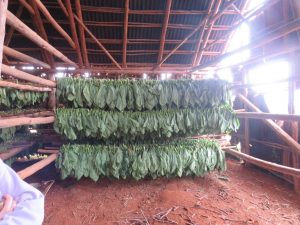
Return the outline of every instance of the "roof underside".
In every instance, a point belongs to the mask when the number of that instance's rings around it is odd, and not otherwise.
[[[129,3],[127,56],[126,60],[128,67],[151,66],[157,65],[162,30],[166,9],[167,0],[130,0]],[[117,0],[80,0],[84,22],[90,30],[99,40],[121,66],[122,64],[122,56],[124,28],[124,15],[125,1]],[[166,35],[164,49],[164,55],[177,46],[205,17],[211,0],[172,0],[170,15]],[[232,8],[228,8],[225,12],[215,23],[209,36],[208,43],[218,39],[218,43],[205,51],[200,63],[204,63],[212,59],[223,52],[226,45],[226,38],[222,38],[236,20],[240,18],[236,10]],[[162,66],[183,67],[187,68],[192,66],[195,51],[200,35],[200,31],[198,31],[172,55],[166,61]],[[52,45],[76,63],[78,62],[76,51],[68,43],[54,28],[41,13],[42,19],[50,44]],[[15,31],[9,44],[9,46],[24,53],[44,61],[40,48],[28,39],[16,31]],[[86,43],[88,51],[88,59],[91,66],[114,66],[109,58],[105,54],[93,41],[90,37],[86,35]],[[71,31],[69,21],[64,14],[56,0],[51,1],[47,1],[42,1],[52,15],[63,29],[71,36]],[[30,13],[25,8],[19,18],[35,31]],[[19,1],[10,1],[9,6],[9,10],[15,14],[20,6]],[[241,9],[247,0],[240,0],[235,2],[235,7]],[[75,1],[71,1],[74,13],[75,11]],[[220,9],[220,11],[227,1],[223,0]],[[59,59],[55,59],[55,62],[60,63]],[[14,59],[7,58],[13,62]]]

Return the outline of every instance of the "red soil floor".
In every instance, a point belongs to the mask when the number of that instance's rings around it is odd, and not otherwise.
[[[96,183],[87,179],[83,179],[78,182],[65,181],[56,183],[47,194],[45,206],[45,220],[43,224],[47,225],[112,224],[185,224],[189,225],[220,224],[300,224],[300,194],[296,194],[291,185],[252,166],[244,166],[233,160],[227,160],[228,170],[221,174],[214,172],[202,178],[193,178],[189,177],[179,178],[135,181],[131,180],[116,180],[102,179]]]

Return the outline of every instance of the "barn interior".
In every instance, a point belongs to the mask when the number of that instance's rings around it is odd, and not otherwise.
[[[17,173],[20,178],[38,188],[45,196],[45,209],[44,224],[134,224],[138,225],[161,224],[300,224],[300,146],[299,142],[300,100],[300,67],[298,63],[300,46],[300,2],[295,0],[60,0],[0,0],[0,158]]]

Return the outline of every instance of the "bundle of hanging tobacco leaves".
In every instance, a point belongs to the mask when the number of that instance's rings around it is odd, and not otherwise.
[[[163,176],[169,177],[196,176],[203,176],[207,173],[214,170],[225,170],[225,157],[224,153],[216,142],[207,140],[184,140],[165,144],[137,145],[66,145],[62,146],[61,151],[56,162],[56,167],[60,169],[63,180],[69,176],[74,177],[78,180],[83,177],[88,177],[96,181],[102,177],[109,177],[119,179],[133,178],[137,180],[147,177],[155,178]]]
[[[16,108],[22,108],[24,107],[38,105],[44,102],[45,102],[48,97],[48,93],[46,92],[25,91],[19,90],[12,88],[0,87],[0,110]]]
[[[229,87],[227,82],[220,80],[159,80],[116,80],[94,79],[66,78],[57,79],[57,89],[56,93],[58,102],[66,107],[79,108],[97,108],[107,110],[116,110],[123,111],[125,110],[136,111],[173,108],[213,107],[230,103]]]
[[[229,132],[237,129],[239,125],[239,120],[235,117],[231,108],[223,106],[224,107],[199,109],[172,109],[156,111],[132,112],[127,112],[105,111],[94,109],[56,109],[56,119],[54,124],[54,128],[57,133],[64,135],[69,139],[73,140],[89,138],[93,138],[101,140],[113,139],[130,140],[139,140],[176,137],[182,137],[200,134],[208,134]]]

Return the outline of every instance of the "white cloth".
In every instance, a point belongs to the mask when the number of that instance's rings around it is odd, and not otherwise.
[[[44,216],[44,197],[42,193],[21,179],[19,177],[12,169],[2,162],[0,158],[0,200],[4,196],[2,195],[7,194],[11,195],[16,202],[16,207],[14,211],[6,214],[2,220],[0,220],[0,225],[38,225],[42,224]]]

